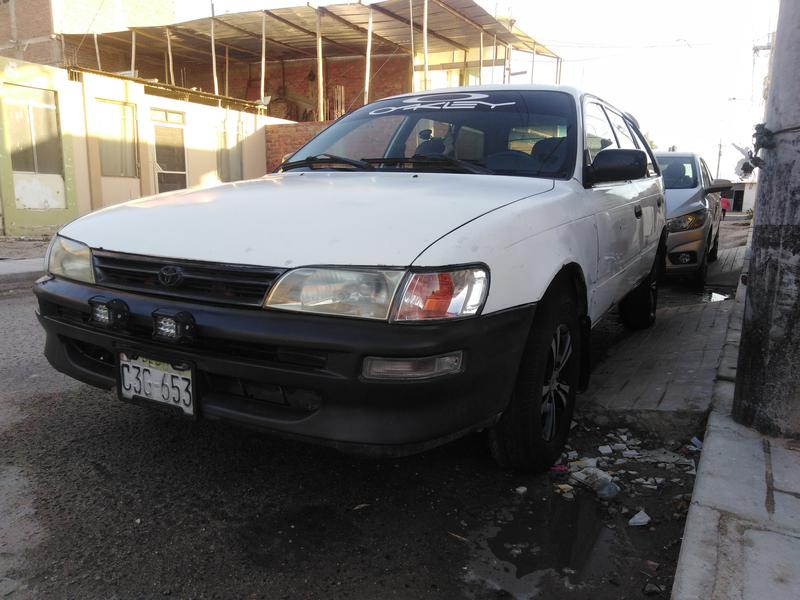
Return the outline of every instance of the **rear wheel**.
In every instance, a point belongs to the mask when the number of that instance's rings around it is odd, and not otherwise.
[[[501,466],[524,471],[544,471],[559,459],[569,434],[579,377],[581,338],[575,294],[570,285],[560,285],[552,289],[538,307],[534,323],[520,367],[511,401],[498,422],[489,432],[490,449],[494,458]]]

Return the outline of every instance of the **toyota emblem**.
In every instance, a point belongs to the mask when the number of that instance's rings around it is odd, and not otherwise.
[[[161,284],[167,287],[174,287],[180,284],[183,280],[183,272],[181,268],[176,266],[163,266],[158,273],[158,279]]]

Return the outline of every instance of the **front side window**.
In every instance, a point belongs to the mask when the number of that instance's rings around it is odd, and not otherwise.
[[[10,133],[12,170],[16,172],[28,172],[44,174],[63,174],[63,162],[61,136],[58,122],[57,101],[56,92],[52,91],[9,84],[2,84],[4,115],[4,122]]]
[[[137,137],[136,132],[135,105],[97,99],[96,109],[98,122],[103,124],[103,131],[100,142],[101,172],[103,176],[116,177],[127,177],[134,178],[138,176],[136,154]]]
[[[489,91],[470,92],[431,93],[387,99],[370,104],[339,120],[295,153],[289,162],[322,155],[331,155],[357,161],[367,161],[373,168],[382,170],[451,171],[468,166],[479,167],[481,172],[490,174],[568,179],[573,175],[576,150],[576,109],[573,97],[563,92],[545,91]],[[328,164],[322,168],[341,168]]]
[[[694,163],[693,157],[684,155],[673,155],[665,156],[661,155],[657,159],[663,176],[665,189],[692,189],[698,187],[698,175]]]

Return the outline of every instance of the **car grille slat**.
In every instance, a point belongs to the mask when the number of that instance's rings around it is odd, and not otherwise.
[[[93,256],[96,283],[100,286],[132,292],[176,298],[208,303],[253,307],[259,307],[275,280],[286,270],[277,268],[205,262],[143,256],[132,254],[95,250]],[[164,267],[180,270],[180,281],[168,286],[158,275]]]

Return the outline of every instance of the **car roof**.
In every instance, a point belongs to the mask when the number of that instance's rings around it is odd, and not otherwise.
[[[692,158],[700,158],[700,154],[693,152],[680,152],[658,151],[654,151],[655,158],[664,157]]]
[[[412,92],[387,97],[380,100],[383,100],[406,97],[422,96],[461,92],[489,92],[494,91],[498,92],[507,91],[557,91],[567,93],[579,99],[585,92],[571,86],[561,85],[533,84],[491,84],[489,85],[465,86],[443,88],[439,88],[431,90]]]

